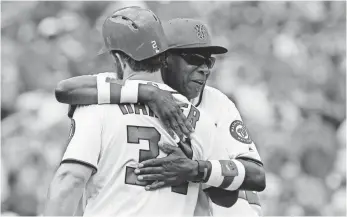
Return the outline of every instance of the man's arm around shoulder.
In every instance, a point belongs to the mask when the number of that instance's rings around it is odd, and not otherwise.
[[[72,105],[78,105],[97,104],[97,80],[96,76],[91,76],[86,75],[82,76],[79,76],[60,81],[57,85],[55,89],[55,95],[58,102],[65,103]]]

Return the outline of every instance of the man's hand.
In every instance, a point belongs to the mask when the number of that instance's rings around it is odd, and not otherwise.
[[[196,161],[189,159],[179,147],[175,147],[171,145],[165,144],[161,147],[161,150],[169,155],[167,157],[147,160],[140,163],[138,168],[135,170],[135,174],[138,175],[138,180],[148,180],[157,181],[150,185],[146,186],[146,190],[155,190],[163,187],[172,186],[176,186],[185,183],[185,182],[194,180],[198,173],[198,164]]]
[[[184,134],[189,138],[191,132],[195,131],[194,130],[191,124],[184,115],[181,110],[181,107],[185,105],[185,103],[180,102],[175,99],[169,91],[165,91],[151,85],[139,85],[139,99],[149,106],[150,110],[151,109],[164,125],[169,134],[173,137],[175,132],[182,140]],[[146,92],[146,96],[144,95]]]

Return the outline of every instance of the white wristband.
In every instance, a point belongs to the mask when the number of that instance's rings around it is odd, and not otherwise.
[[[211,166],[212,164],[211,172],[210,176],[207,182],[205,183],[208,185],[216,187],[220,186],[224,179],[224,177],[222,175],[222,170],[220,162],[217,160],[210,160]]]
[[[106,82],[106,78],[107,77],[98,75],[97,78],[97,84],[98,100],[98,104],[110,104],[110,83],[108,82]]]
[[[130,80],[129,80],[124,84],[126,85],[122,86],[120,98],[120,103],[137,103],[138,101],[138,95],[139,83],[137,82],[133,82]]]
[[[211,171],[210,177],[206,183],[208,185],[221,188],[232,191],[236,190],[240,187],[244,180],[245,176],[245,169],[244,165],[240,162],[234,159],[232,160],[220,160],[222,161],[215,160],[211,160],[210,162],[212,166]],[[226,176],[228,175],[223,174],[223,170],[226,174],[230,174],[234,173],[236,175],[232,175]],[[234,163],[229,163],[232,161]]]

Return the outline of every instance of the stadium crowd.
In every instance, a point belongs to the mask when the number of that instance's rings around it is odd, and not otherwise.
[[[163,21],[177,17],[182,17],[202,19],[209,25],[215,39],[229,48],[228,54],[219,56],[208,83],[226,93],[237,105],[263,160],[267,175],[267,189],[260,194],[264,215],[335,215],[346,216],[346,2],[142,2],[131,3],[151,8]],[[43,208],[48,186],[65,150],[70,123],[67,117],[67,106],[55,102],[54,89],[58,81],[69,77],[115,70],[108,59],[95,56],[102,43],[99,29],[106,14],[129,3],[122,2],[2,2],[1,83],[1,215],[39,215]]]

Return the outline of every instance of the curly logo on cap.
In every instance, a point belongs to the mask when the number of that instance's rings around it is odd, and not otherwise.
[[[230,132],[232,136],[232,137],[241,142],[246,144],[250,144],[252,143],[252,139],[251,139],[246,127],[245,126],[242,121],[238,120],[236,120],[232,122],[230,126]]]
[[[196,32],[198,38],[200,39],[204,39],[207,35],[207,30],[205,26],[200,24],[196,24],[194,28]]]

